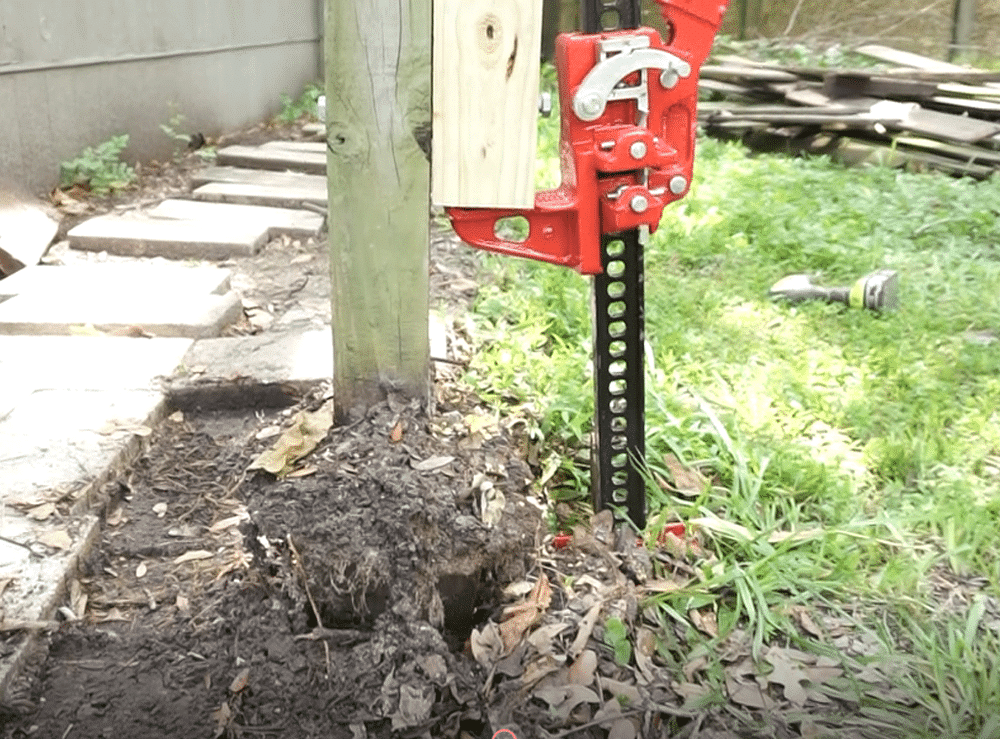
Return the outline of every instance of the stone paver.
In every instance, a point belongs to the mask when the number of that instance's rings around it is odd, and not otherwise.
[[[190,265],[157,258],[141,263],[86,263],[62,265],[37,265],[23,269],[0,281],[0,297],[32,293],[52,296],[73,294],[79,296],[90,293],[113,292],[130,285],[142,285],[141,290],[210,294],[224,294],[230,290],[230,271],[222,268],[204,265]]]
[[[267,235],[270,240],[281,234],[294,238],[305,238],[317,236],[322,226],[323,217],[314,211],[241,204],[217,203],[194,200],[168,199],[146,212],[150,217],[165,219],[259,222],[267,228]]]
[[[265,143],[260,147],[263,149],[277,149],[285,151],[319,154],[325,155],[327,148],[325,142],[289,141],[278,140]]]
[[[327,163],[326,152],[319,153],[294,151],[287,149],[231,145],[217,151],[217,164],[275,170],[289,170],[325,175]]]
[[[329,328],[209,339],[195,342],[183,360],[184,370],[176,374],[167,385],[172,403],[183,408],[246,407],[250,404],[285,405],[294,402],[295,396],[330,379],[332,375],[332,338]]]
[[[226,166],[216,166],[204,168],[192,174],[192,185],[196,187],[213,182],[236,183],[278,187],[326,189],[326,180],[325,175],[317,175],[298,172],[283,172]]]
[[[9,581],[0,592],[0,609],[5,623],[49,621],[62,601],[66,582],[99,534],[99,518],[89,511],[91,505],[100,501],[100,485],[132,462],[139,451],[141,437],[161,419],[167,408],[160,378],[169,376],[182,361],[193,341],[184,339],[0,337],[0,375],[5,379],[3,391],[18,397],[13,409],[0,416],[0,489],[0,535],[21,544],[0,541],[0,580]],[[0,699],[33,647],[37,634],[31,633],[15,652],[0,659]],[[67,519],[53,512],[42,515],[37,507],[57,500],[70,503],[75,515]]]
[[[297,207],[304,202],[326,206],[329,200],[325,180],[323,186],[289,187],[236,183],[209,183],[196,188],[192,193],[192,197],[205,201],[276,206]]]
[[[51,207],[29,196],[0,189],[0,276],[13,273],[27,265],[37,263],[57,233],[58,224],[51,212]]]
[[[267,240],[268,228],[258,222],[238,223],[227,221],[215,222],[208,220],[174,220],[131,214],[127,216],[108,215],[92,218],[76,226],[67,234],[72,248],[93,251],[102,251],[123,256],[160,256],[176,259],[226,259],[235,256],[249,256],[255,254]]]
[[[89,295],[77,301],[74,296],[29,294],[17,295],[0,303],[0,334],[17,335],[71,335],[84,333],[92,329],[106,334],[129,335],[140,333],[137,328],[153,336],[200,338],[218,335],[224,327],[236,321],[243,312],[239,297],[233,292],[222,295],[190,295],[144,294],[134,291]]]

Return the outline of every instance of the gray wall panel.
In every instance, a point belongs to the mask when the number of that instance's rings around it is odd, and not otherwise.
[[[131,140],[126,159],[145,160],[167,156],[175,145],[158,128],[176,111],[186,116],[184,131],[216,135],[263,120],[279,110],[281,92],[297,96],[305,84],[320,77],[321,0],[0,0],[0,181],[42,193],[56,184],[60,162],[75,157],[82,149],[120,133],[130,133]]]

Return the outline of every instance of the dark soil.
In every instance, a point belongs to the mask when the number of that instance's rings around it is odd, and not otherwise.
[[[48,659],[34,667],[33,682],[20,703],[20,717],[7,713],[2,737],[216,737],[480,736],[489,728],[476,696],[485,676],[463,649],[473,624],[490,616],[499,598],[498,584],[526,575],[540,522],[538,512],[522,496],[531,475],[502,435],[483,440],[446,421],[472,409],[442,408],[436,418],[437,434],[421,407],[392,398],[349,426],[333,430],[309,459],[313,474],[279,481],[266,472],[245,473],[248,464],[269,442],[254,439],[258,431],[286,418],[289,412],[240,416],[213,415],[166,422],[132,472],[117,482],[119,499],[108,515],[103,537],[78,577],[87,615],[50,635]],[[508,499],[502,523],[494,529],[482,524],[471,487],[474,471],[485,472]],[[421,461],[446,455],[455,459],[431,470],[419,471]]]

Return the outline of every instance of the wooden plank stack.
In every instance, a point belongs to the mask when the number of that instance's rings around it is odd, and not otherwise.
[[[855,50],[881,63],[876,67],[857,69],[835,69],[765,63],[731,55],[720,55],[701,68],[700,121],[711,136],[741,139],[754,148],[802,153],[825,153],[850,164],[874,163],[944,171],[956,175],[985,179],[1000,169],[1000,72],[964,67],[870,43]]]

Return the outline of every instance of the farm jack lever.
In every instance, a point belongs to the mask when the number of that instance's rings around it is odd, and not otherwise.
[[[612,508],[625,513],[637,528],[645,527],[646,505],[642,466],[645,454],[643,247],[660,222],[665,205],[686,195],[691,182],[695,140],[698,70],[708,54],[729,0],[656,0],[670,33],[665,41],[657,30],[641,26],[641,0],[581,1],[582,33],[560,34],[555,45],[561,109],[561,185],[557,189],[536,193],[533,209],[447,208],[456,232],[466,243],[486,250],[566,266],[593,277],[593,339],[595,398],[595,438],[592,450],[592,489],[595,509]],[[513,217],[526,218],[529,234],[519,242],[496,235],[497,222]]]

